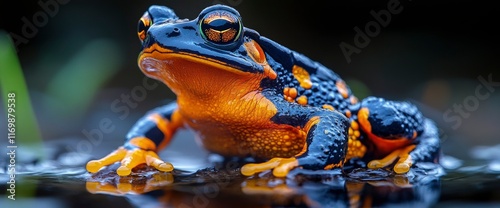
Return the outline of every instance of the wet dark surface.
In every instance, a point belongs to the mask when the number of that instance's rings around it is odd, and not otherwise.
[[[447,156],[443,161],[444,170],[430,164],[423,164],[404,175],[396,175],[389,171],[381,169],[377,170],[355,169],[348,170],[343,174],[337,171],[307,172],[298,169],[291,172],[287,178],[277,178],[266,172],[250,177],[243,176],[238,172],[243,161],[228,161],[212,160],[206,167],[196,171],[184,171],[177,169],[171,173],[161,173],[145,166],[137,167],[130,177],[118,177],[114,172],[118,165],[109,166],[93,176],[86,172],[81,164],[64,165],[62,158],[56,161],[45,161],[18,166],[15,201],[8,199],[7,183],[9,179],[2,169],[0,188],[2,207],[119,207],[123,208],[130,207],[471,207],[494,207],[500,205],[500,171],[497,164],[484,161],[458,161]]]

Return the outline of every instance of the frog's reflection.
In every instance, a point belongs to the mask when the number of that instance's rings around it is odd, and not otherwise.
[[[173,183],[174,179],[172,173],[155,173],[150,176],[143,178],[148,178],[145,180],[137,180],[137,176],[118,178],[118,176],[114,182],[109,181],[105,182],[100,182],[96,180],[86,180],[86,188],[89,192],[94,194],[101,193],[113,195],[139,194],[145,193],[159,189]]]
[[[398,206],[429,207],[438,201],[440,190],[440,181],[438,176],[409,174],[405,175],[392,175],[383,170],[367,171],[353,171],[346,176],[339,173],[326,172],[313,174],[300,172],[285,178],[276,178],[269,173],[265,173],[247,178],[240,175],[237,170],[223,172],[212,169],[205,169],[192,174],[174,173],[160,173],[156,172],[149,174],[145,171],[126,178],[114,177],[107,175],[94,176],[87,181],[87,190],[91,193],[122,195],[128,198],[131,203],[139,207],[268,207],[272,206],[315,207],[365,207]]]
[[[379,207],[394,206],[429,207],[436,203],[439,197],[440,189],[440,184],[439,177],[427,175],[415,177],[414,175],[387,175],[383,178],[372,177],[370,180],[345,177],[339,174],[333,175],[329,173],[312,175],[308,174],[300,175],[295,175],[293,180],[288,179],[286,185],[271,178],[249,178],[243,183],[242,190],[244,194],[256,196],[265,197],[272,201],[270,204],[286,205],[294,202],[296,203],[291,205],[304,205],[308,207]],[[384,175],[385,171],[365,171],[364,174],[377,174]],[[301,196],[300,203],[297,203],[297,196]]]

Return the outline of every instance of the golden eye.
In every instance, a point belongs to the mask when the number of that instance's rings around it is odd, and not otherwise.
[[[151,25],[151,19],[148,14],[147,11],[140,19],[138,22],[137,31],[138,36],[141,41],[141,42],[145,40],[146,36],[148,30]]]
[[[240,19],[235,15],[229,12],[225,11],[214,11],[207,14],[201,19],[200,24],[200,30],[203,37],[207,40],[213,43],[220,44],[230,44],[236,41],[241,33],[242,27]]]

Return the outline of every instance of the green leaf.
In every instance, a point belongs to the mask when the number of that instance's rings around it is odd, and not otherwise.
[[[10,37],[7,33],[0,31],[0,85],[2,97],[6,114],[8,109],[8,104],[14,103],[15,105],[13,114],[15,117],[15,132],[14,145],[33,148],[35,155],[39,157],[43,157],[42,148],[42,138],[39,129],[36,117],[33,110],[30,99],[27,84],[26,84],[21,66],[17,56],[16,50]],[[9,101],[8,96],[9,93],[15,94],[15,98]]]
[[[6,32],[0,30],[0,85],[2,98],[5,112],[7,116],[1,119],[14,118],[15,120],[7,120],[7,125],[14,125],[15,130],[14,134],[9,135],[7,148],[6,152],[15,151],[15,157],[10,159],[19,160],[21,155],[31,155],[43,161],[45,155],[43,149],[42,139],[35,114],[32,107],[27,86],[24,77],[16,52],[16,50],[11,38]],[[33,196],[35,192],[35,184],[22,184],[17,180],[16,197],[21,196]],[[20,167],[17,163],[16,170]],[[8,174],[16,173],[8,171]],[[19,176],[15,178],[19,181]]]

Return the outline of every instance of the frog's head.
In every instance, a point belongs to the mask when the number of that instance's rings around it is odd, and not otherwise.
[[[244,27],[239,13],[231,7],[220,5],[214,5],[203,10],[197,18],[192,20],[179,19],[171,9],[161,6],[152,6],[144,14],[138,24],[138,36],[142,43],[142,50],[139,56],[138,64],[142,71],[148,76],[162,81],[178,95],[192,94],[198,96],[212,96],[221,90],[228,89],[238,90],[247,93],[257,88],[261,80],[267,77],[274,79],[276,74],[267,63],[265,53],[255,39],[259,37],[256,32]]]

